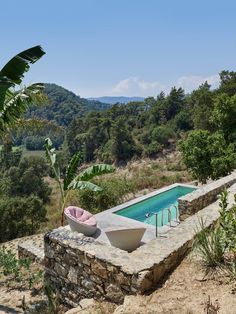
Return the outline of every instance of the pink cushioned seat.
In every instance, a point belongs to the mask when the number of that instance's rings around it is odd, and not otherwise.
[[[70,207],[65,208],[64,213],[72,231],[76,231],[85,235],[90,236],[94,234],[96,232],[97,228],[97,222],[95,218],[92,214],[85,210],[81,208],[73,206],[68,206]]]

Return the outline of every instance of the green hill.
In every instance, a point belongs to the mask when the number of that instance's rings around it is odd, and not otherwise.
[[[49,120],[50,121],[54,121],[58,124],[64,126],[69,125],[72,120],[77,117],[83,117],[87,112],[97,110],[104,110],[110,108],[111,106],[110,104],[104,103],[94,100],[90,100],[82,98],[76,95],[72,92],[62,87],[55,84],[49,84],[47,83],[44,90],[50,101],[48,105],[40,107],[31,107],[27,113],[25,117],[30,118],[35,117]]]

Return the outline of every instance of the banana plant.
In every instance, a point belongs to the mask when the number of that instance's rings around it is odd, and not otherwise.
[[[82,161],[82,157],[80,153],[75,154],[70,160],[67,166],[66,173],[63,181],[60,170],[58,163],[56,151],[50,138],[46,138],[44,146],[45,147],[46,157],[53,171],[54,175],[59,187],[61,196],[61,210],[60,208],[61,216],[61,224],[63,227],[64,221],[64,208],[71,190],[80,190],[87,189],[95,192],[99,192],[103,189],[90,181],[93,177],[113,172],[114,168],[110,165],[106,164],[97,164],[89,167],[77,174],[78,168]]]
[[[33,84],[27,87],[20,87],[19,90],[15,90],[16,86],[21,84],[25,74],[29,69],[31,64],[32,64],[39,60],[45,53],[41,47],[42,46],[35,46],[24,51],[18,54],[11,59],[0,71],[0,132],[4,132],[19,120],[21,116],[27,109],[30,104],[42,102],[46,99],[42,92],[44,87],[42,83]]]

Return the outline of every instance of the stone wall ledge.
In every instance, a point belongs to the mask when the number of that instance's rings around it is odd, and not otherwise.
[[[181,221],[185,220],[188,216],[192,215],[216,201],[219,195],[224,189],[228,188],[233,185],[236,181],[236,170],[229,175],[213,182],[198,188],[197,190],[179,198],[178,201],[178,205],[180,216]]]
[[[82,234],[74,233],[65,228],[59,228],[45,235],[45,252],[46,270],[45,275],[57,288],[62,300],[66,298],[73,303],[78,303],[80,299],[88,295],[97,299],[105,298],[114,302],[120,303],[126,294],[142,293],[152,288],[180,262],[191,246],[200,226],[200,222],[203,221],[206,228],[212,225],[219,217],[219,201],[216,201],[171,229],[166,234],[143,245],[133,252],[129,253],[113,247],[104,242],[100,242],[95,239],[86,237]],[[236,183],[229,190],[229,207],[233,206],[236,189]]]

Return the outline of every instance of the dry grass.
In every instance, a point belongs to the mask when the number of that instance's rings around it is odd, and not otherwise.
[[[182,164],[178,153],[174,153],[163,159],[158,159],[154,160],[150,159],[145,159],[128,163],[126,167],[121,167],[116,169],[115,173],[103,176],[96,179],[96,183],[106,182],[110,183],[114,189],[116,185],[119,190],[117,193],[117,204],[131,199],[167,185],[178,182],[187,182],[191,181],[191,177]],[[42,227],[40,231],[46,231],[58,227],[60,224],[60,214],[59,210],[60,206],[60,193],[56,181],[50,178],[45,178],[52,188],[52,192],[50,202],[47,206],[47,222]],[[67,205],[71,204],[75,205],[79,205],[79,197],[77,192],[73,191],[70,195]]]

